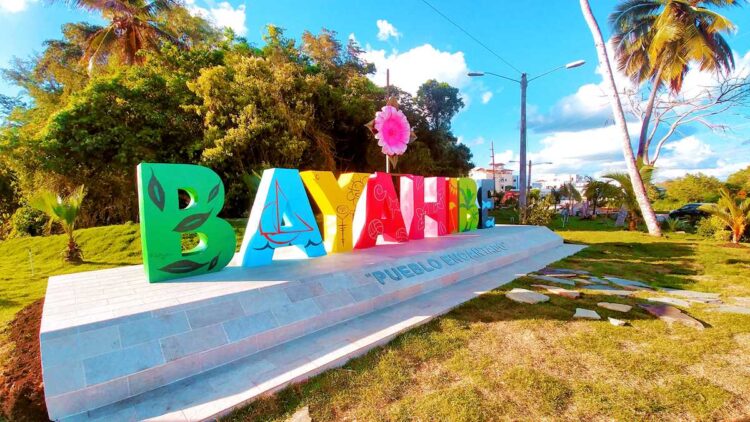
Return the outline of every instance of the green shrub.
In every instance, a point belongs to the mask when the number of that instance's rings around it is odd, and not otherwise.
[[[555,214],[554,204],[554,200],[550,194],[547,197],[539,199],[531,199],[534,197],[530,197],[527,207],[527,224],[531,225],[546,226],[551,222]]]
[[[711,216],[704,218],[700,219],[696,225],[696,233],[702,237],[711,238],[717,238],[717,240],[723,240],[716,236],[722,237],[725,235],[719,233],[726,230],[726,224],[719,218],[715,216]]]
[[[682,231],[687,230],[687,224],[679,219],[671,218],[666,218],[662,224],[663,229],[671,232]]]
[[[48,219],[44,213],[31,207],[27,204],[24,204],[14,212],[10,219],[10,237],[36,236],[44,234],[44,229]]]
[[[722,229],[723,230],[719,230],[714,233],[714,239],[718,241],[726,242],[730,241],[732,237],[732,233],[730,230]]]

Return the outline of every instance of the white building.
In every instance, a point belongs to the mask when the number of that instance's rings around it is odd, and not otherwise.
[[[539,189],[543,195],[550,193],[552,189],[556,189],[567,183],[572,183],[580,193],[585,189],[586,183],[586,176],[578,174],[540,174],[537,176],[533,175],[531,185],[532,189]]]
[[[505,168],[504,163],[497,163],[495,166],[494,171],[491,165],[487,167],[476,167],[469,171],[469,177],[476,180],[481,179],[495,179],[495,190],[499,192],[504,191],[510,186],[510,190],[518,190],[518,176],[513,174],[513,170]]]

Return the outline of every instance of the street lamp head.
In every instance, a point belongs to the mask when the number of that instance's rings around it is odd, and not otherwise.
[[[485,73],[483,72],[469,72],[468,75],[470,77],[480,77],[485,75]]]
[[[574,68],[579,67],[585,64],[585,61],[583,60],[579,60],[566,64],[565,67],[566,69],[570,69]]]

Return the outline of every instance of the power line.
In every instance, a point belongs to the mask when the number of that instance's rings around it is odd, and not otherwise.
[[[517,72],[522,73],[521,71],[506,60],[497,53],[467,31],[431,4],[426,0],[421,1],[428,6],[450,23],[489,52],[496,57],[502,62]]]

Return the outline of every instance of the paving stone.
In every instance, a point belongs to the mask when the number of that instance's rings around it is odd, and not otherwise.
[[[637,290],[645,289],[648,290],[653,290],[651,286],[642,282],[633,280],[624,279],[616,277],[609,276],[605,276],[605,278],[612,283],[617,285],[626,289]]]
[[[739,306],[733,305],[722,305],[714,309],[714,311],[725,313],[732,313],[737,314],[750,315],[750,307]]]
[[[600,292],[604,294],[620,296],[630,296],[636,292],[632,290],[628,290],[618,289],[610,286],[600,285],[593,285],[591,286],[586,286],[585,289]]]
[[[627,326],[628,324],[628,322],[626,321],[610,317],[608,319],[609,323],[615,326]]]
[[[575,313],[573,317],[576,318],[592,319],[596,320],[600,320],[601,318],[597,312],[596,311],[582,308],[577,308]]]
[[[716,293],[700,292],[698,291],[664,288],[663,291],[670,294],[678,296],[687,298],[708,299],[720,299],[720,294]]]
[[[703,324],[699,321],[684,313],[674,306],[666,305],[642,305],[638,305],[652,315],[657,317],[670,325],[675,322],[701,330],[705,328]]]
[[[580,297],[581,293],[577,291],[565,289],[560,287],[545,285],[541,285],[535,284],[531,286],[547,290],[550,293],[565,297],[572,299],[576,299]]]
[[[523,303],[534,304],[548,301],[549,297],[545,295],[541,294],[525,289],[517,288],[513,288],[510,292],[506,293],[506,297],[516,302]]]
[[[610,283],[606,280],[598,277],[592,276],[591,276],[587,279],[590,281],[599,284],[607,285]]]
[[[629,312],[632,308],[632,306],[624,304],[615,303],[607,302],[600,302],[596,305],[598,306],[609,310],[620,312]]]
[[[310,407],[306,406],[305,407],[299,410],[292,415],[286,422],[312,422],[312,420],[309,413],[309,408]]]
[[[687,298],[686,300],[689,302],[694,303],[698,303],[715,305],[719,305],[724,303],[721,299],[703,298]]]
[[[668,297],[649,297],[651,298],[646,298],[648,301],[668,304],[683,307],[690,307],[690,302],[686,301],[686,300]]]
[[[572,286],[575,286],[575,282],[571,280],[542,275],[531,274],[529,277],[539,280],[560,284]]]
[[[574,277],[580,275],[584,275],[591,274],[585,270],[563,269],[546,267],[541,270],[537,271],[539,274],[559,276],[562,277]]]

